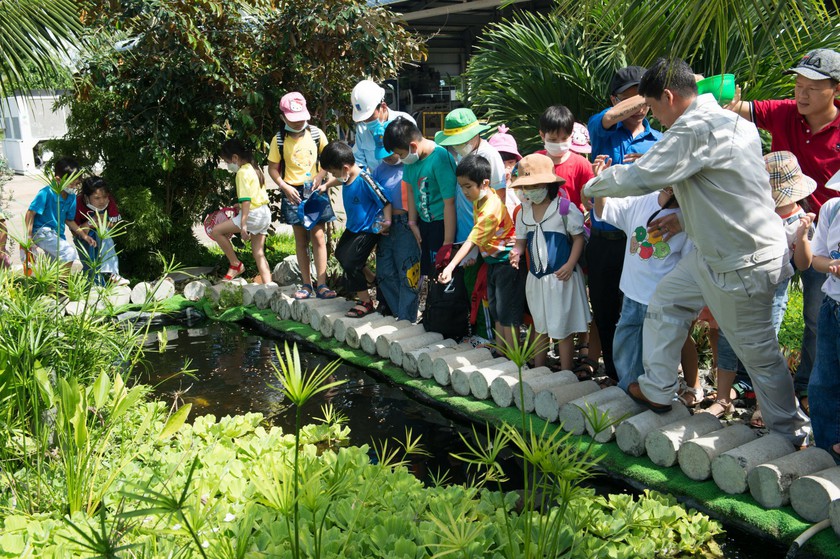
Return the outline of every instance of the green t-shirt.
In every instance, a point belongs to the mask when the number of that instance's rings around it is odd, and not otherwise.
[[[454,159],[444,147],[436,146],[434,151],[426,157],[411,165],[403,165],[403,181],[410,185],[414,194],[415,203],[419,218],[426,222],[438,221],[443,219],[445,199],[455,199],[457,184],[455,173],[456,165]]]

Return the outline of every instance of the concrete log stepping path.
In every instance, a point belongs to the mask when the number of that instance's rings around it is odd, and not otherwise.
[[[250,298],[261,307],[268,307],[281,320],[293,319],[336,341],[401,368],[415,382],[432,383],[446,388],[446,392],[490,406],[522,409],[550,423],[558,423],[565,432],[592,437],[598,443],[613,445],[626,455],[651,462],[661,468],[679,468],[690,483],[713,483],[725,494],[749,494],[760,507],[775,509],[789,505],[809,523],[830,518],[835,532],[840,536],[840,469],[825,450],[811,448],[797,452],[788,440],[773,433],[760,437],[754,429],[739,423],[726,426],[711,414],[692,412],[674,400],[672,411],[657,415],[634,401],[619,387],[602,388],[593,380],[581,381],[570,371],[555,372],[545,367],[521,370],[521,375],[515,364],[487,349],[445,338],[438,333],[426,332],[422,326],[375,313],[359,319],[343,316],[353,303],[344,299],[295,301],[287,288],[257,289]],[[205,290],[207,297],[219,296],[224,286],[207,286],[203,282],[191,288],[191,297]],[[594,426],[591,418],[599,418]]]

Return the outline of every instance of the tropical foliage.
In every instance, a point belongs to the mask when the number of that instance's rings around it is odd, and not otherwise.
[[[148,255],[150,247],[179,256],[186,265],[203,258],[190,229],[208,209],[228,205],[232,196],[233,176],[218,168],[218,147],[225,138],[234,134],[256,149],[258,159],[264,161],[268,142],[280,127],[278,101],[285,92],[298,89],[306,95],[314,122],[327,130],[330,137],[349,112],[349,93],[357,80],[367,76],[380,80],[393,76],[403,64],[423,56],[422,41],[395,23],[387,9],[368,7],[363,0],[303,0],[272,2],[265,0],[204,0],[193,2],[170,0],[138,0],[114,6],[110,1],[90,1],[83,17],[89,46],[73,95],[66,100],[70,108],[69,135],[52,147],[56,153],[74,154],[88,164],[103,163],[103,176],[113,187],[123,215],[135,225],[123,241],[125,272],[138,275],[158,273],[156,261]]]
[[[539,145],[536,127],[539,115],[550,104],[566,104],[582,123],[609,104],[607,90],[613,71],[628,64],[646,66],[659,56],[678,56],[687,59],[696,72],[706,75],[733,73],[744,89],[744,99],[782,98],[792,96],[793,80],[782,73],[808,51],[818,47],[840,49],[840,22],[819,0],[799,2],[768,2],[764,0],[728,0],[724,2],[669,0],[662,2],[644,2],[640,0],[578,1],[557,0],[555,10],[546,16],[523,13],[488,27],[480,39],[467,71],[470,102],[493,122],[506,123],[528,150]]]
[[[82,26],[79,18],[78,5],[72,0],[0,0],[0,95],[9,96],[18,85],[21,89],[28,89],[34,83],[44,83],[50,78],[64,73],[71,52],[75,50],[82,32]]]

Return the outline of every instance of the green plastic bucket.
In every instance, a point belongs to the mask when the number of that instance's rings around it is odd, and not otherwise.
[[[719,103],[727,103],[734,98],[736,87],[734,74],[723,74],[719,75],[711,76],[697,82],[698,90],[699,94],[710,93],[714,96]]]

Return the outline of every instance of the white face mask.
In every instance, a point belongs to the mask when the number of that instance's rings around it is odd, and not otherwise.
[[[229,163],[227,164],[227,168],[230,172],[234,173],[237,173],[240,168],[240,165],[235,163]]]
[[[540,188],[528,189],[523,189],[523,197],[527,200],[534,204],[540,204],[546,199],[548,191],[547,187],[538,187]]]
[[[305,121],[301,123],[299,128],[292,128],[289,124],[285,124],[285,129],[287,132],[294,133],[299,133],[304,130],[307,125],[307,121]]]
[[[454,151],[462,158],[463,158],[471,154],[475,149],[470,142],[466,142],[468,143],[453,146]]]
[[[108,206],[106,205],[102,207],[97,207],[94,205],[90,203],[86,203],[86,206],[90,209],[97,212],[102,212],[106,210]]]
[[[484,188],[481,188],[478,195],[478,199],[480,200],[484,199],[487,195],[488,193],[488,189]]]
[[[75,195],[76,193],[76,189],[72,187],[66,186],[62,188],[64,192],[69,195]]]
[[[552,142],[545,142],[544,147],[548,155],[556,157],[563,155],[569,151],[571,147],[571,141],[569,141],[556,143]]]
[[[401,163],[406,165],[410,165],[416,163],[419,159],[419,155],[415,152],[411,152],[411,150],[409,147],[409,152],[407,156],[401,159]]]

